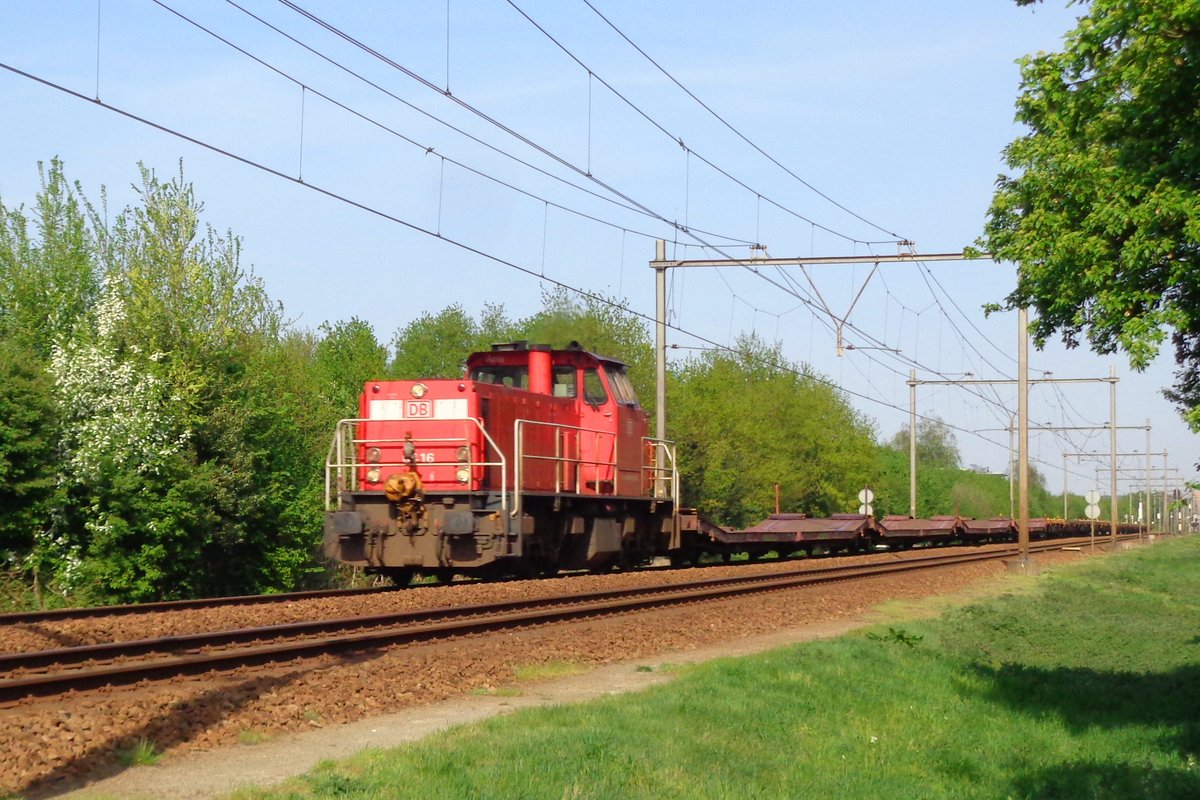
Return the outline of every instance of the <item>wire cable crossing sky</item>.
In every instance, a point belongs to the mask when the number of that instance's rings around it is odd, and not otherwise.
[[[129,202],[137,162],[162,171],[183,163],[212,224],[243,237],[246,262],[302,328],[359,316],[385,340],[417,316],[457,303],[471,313],[494,301],[516,316],[537,310],[544,282],[653,318],[652,239],[667,239],[675,256],[690,250],[740,262],[742,270],[693,270],[671,277],[671,340],[677,354],[733,346],[743,333],[779,342],[784,356],[844,391],[888,439],[907,422],[907,376],[1011,378],[1016,346],[1015,315],[981,312],[1013,289],[1013,265],[978,262],[763,268],[755,257],[869,255],[905,248],[920,253],[959,252],[979,236],[1005,145],[1022,132],[1012,123],[1019,55],[1058,48],[1077,11],[1052,5],[975,7],[942,0],[903,10],[875,0],[837,4],[749,2],[728,7],[545,0],[342,4],[326,0],[142,0],[126,3],[66,0],[8,5],[0,31],[0,89],[12,109],[0,155],[0,196],[9,207],[30,203],[37,190],[37,162],[59,156],[90,197],[106,185],[111,206]],[[1152,421],[1152,445],[1190,473],[1200,448],[1159,390],[1170,383],[1170,352],[1138,375],[1121,360],[1051,343],[1033,358],[1035,371],[1062,377],[1104,376],[1117,364],[1119,426]],[[923,390],[917,411],[956,430],[965,462],[996,473],[1007,471],[1008,437],[985,434],[1010,425],[1016,390],[977,386]],[[1050,384],[1031,393],[1032,454],[1054,484],[1066,452],[1094,450],[1109,416],[1105,392]],[[1085,464],[1070,468],[1071,491],[1082,492],[1095,481]],[[1122,451],[1146,447],[1145,437],[1122,432]]]

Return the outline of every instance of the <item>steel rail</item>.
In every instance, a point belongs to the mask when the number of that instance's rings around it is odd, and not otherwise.
[[[424,610],[399,614],[292,624],[124,643],[134,648],[118,654],[119,645],[99,645],[68,648],[4,657],[10,665],[26,657],[25,666],[57,664],[89,654],[92,659],[109,647],[108,657],[139,655],[169,646],[190,648],[193,652],[151,660],[42,673],[0,680],[0,702],[14,702],[24,698],[50,696],[74,690],[237,668],[397,644],[415,644],[477,633],[518,628],[701,601],[1013,557],[1017,551],[1008,547],[1002,550],[905,559],[898,561],[709,580],[667,586],[647,587],[557,597]],[[205,636],[226,642],[257,641],[273,635],[304,635],[305,639],[211,652],[194,652]],[[315,634],[373,626],[381,630],[329,636]],[[1064,542],[1039,543],[1038,550],[1060,549]]]
[[[228,606],[258,605],[336,597],[347,597],[395,591],[395,586],[348,589],[335,589],[315,590],[287,593],[218,597],[90,607],[77,607],[21,612],[0,613],[0,625],[5,625],[68,619],[83,619],[113,616],[126,616],[141,613],[157,613],[166,611],[214,608]]]
[[[781,577],[844,574],[864,565],[840,565],[725,577],[646,587],[632,587],[537,598],[526,598],[487,603],[436,607],[379,614],[275,624],[257,627],[204,632],[74,646],[16,653],[0,653],[0,673],[53,666],[68,667],[90,661],[103,661],[155,653],[165,654],[260,641],[273,638],[315,636],[321,634],[502,613],[557,604],[576,605],[634,596],[654,596],[693,589],[759,583]],[[905,560],[919,563],[942,560],[964,554],[914,557]]]
[[[61,620],[87,619],[184,610],[260,605],[328,598],[364,596],[400,590],[395,586],[383,586],[351,589],[329,589],[270,594],[229,596],[88,607],[76,607],[0,613],[0,626]],[[659,567],[646,567],[642,571],[652,572]],[[700,567],[717,565],[701,564]]]
[[[538,598],[526,598],[487,603],[437,607],[379,614],[275,624],[266,626],[83,645],[17,653],[0,653],[0,672],[49,667],[72,667],[91,661],[105,661],[154,653],[169,654],[286,637],[295,638],[355,630],[441,621],[505,613],[554,605],[575,606],[630,597],[653,596],[718,587],[729,587],[762,582],[799,575],[809,576],[846,573],[864,565],[844,565],[708,579],[672,584],[615,589]],[[917,562],[945,559],[948,555],[907,559]]]

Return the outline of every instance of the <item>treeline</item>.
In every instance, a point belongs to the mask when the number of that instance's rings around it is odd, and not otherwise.
[[[459,376],[466,354],[495,342],[522,339],[562,346],[573,340],[629,362],[635,389],[653,414],[653,347],[645,324],[611,300],[546,292],[541,312],[513,321],[501,305],[489,305],[475,318],[456,304],[409,321],[386,343],[358,318],[298,331],[240,259],[240,239],[202,223],[203,207],[181,173],[167,180],[142,167],[137,201],[110,218],[103,194],[97,208],[54,160],[42,172],[42,188],[31,208],[0,206],[0,547],[10,604],[127,601],[284,590],[330,583],[334,572],[320,558],[324,459],[335,420],[356,414],[358,389],[367,379]],[[785,360],[778,347],[749,336],[729,352],[708,351],[671,366],[669,436],[677,441],[686,501],[728,525],[750,525],[774,508],[774,484],[781,484],[783,509],[819,514],[854,510],[862,487],[874,487],[877,513],[907,513],[907,449],[878,444],[875,426],[823,378]],[[1003,478],[958,470],[958,450],[944,425],[918,427],[922,448],[921,513],[1006,514],[1007,485]]]

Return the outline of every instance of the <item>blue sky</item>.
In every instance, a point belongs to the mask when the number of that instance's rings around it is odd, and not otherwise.
[[[58,155],[93,198],[106,185],[114,210],[131,201],[138,160],[167,176],[182,164],[215,227],[242,236],[244,260],[301,328],[358,315],[384,340],[421,313],[459,302],[470,314],[495,301],[517,318],[540,308],[541,282],[503,261],[653,313],[653,236],[669,239],[671,257],[702,257],[698,241],[727,244],[707,255],[748,256],[733,240],[763,242],[772,256],[892,253],[894,233],[925,253],[959,251],[979,235],[1005,144],[1020,133],[1012,121],[1020,55],[1057,48],[1078,10],[1053,1],[1029,10],[1008,2],[842,2],[640,3],[593,0],[597,9],[724,119],[847,213],[753,151],[648,63],[581,0],[497,0],[353,4],[305,0],[297,5],[391,59],[383,62],[275,0],[238,0],[243,7],[378,86],[373,87],[279,35],[232,4],[203,0],[65,0],[56,3],[8,1],[0,10],[0,61],[249,159],[287,176],[274,176],[8,72],[0,70],[0,197],[9,206],[30,202],[37,188],[36,163]],[[828,318],[813,310],[814,285],[833,312],[845,312],[871,267],[817,267],[766,281],[743,270],[675,272],[671,288],[672,323],[724,345],[753,330],[845,388],[886,438],[907,420],[907,358],[920,364],[919,376],[1012,377],[1016,315],[982,316],[981,305],[1002,299],[1015,283],[1011,264],[951,263],[884,265],[862,292],[845,337],[865,348],[870,337],[902,352],[858,350],[837,358]],[[1110,363],[1119,367],[1119,425],[1153,423],[1152,448],[1190,475],[1200,448],[1159,392],[1172,378],[1169,356],[1142,374],[1130,374],[1123,358],[1051,346],[1032,357],[1034,369],[1063,377],[1107,376]],[[1005,405],[1015,409],[1015,390],[1001,387],[986,400],[959,389],[926,387],[918,406],[956,426],[965,461],[1002,472],[1006,460]],[[1108,421],[1107,385],[1035,388],[1031,404],[1034,423],[1083,426]],[[1032,450],[1052,488],[1060,487],[1063,451],[1107,449],[1107,437],[1035,435]],[[290,76],[271,71],[163,8],[165,4]],[[1073,466],[1072,491],[1092,485],[1093,466]],[[1122,432],[1119,449],[1145,451],[1143,431]],[[371,214],[313,190],[331,191],[387,215]],[[586,70],[520,14],[518,7],[569,50]],[[687,348],[701,342],[675,332],[671,341]],[[482,118],[484,114],[526,138],[523,142]],[[707,159],[750,189],[714,172]]]

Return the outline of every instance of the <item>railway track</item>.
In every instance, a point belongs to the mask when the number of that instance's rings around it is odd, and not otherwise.
[[[148,613],[240,606],[264,605],[326,598],[349,597],[395,591],[396,587],[386,586],[352,589],[337,589],[315,590],[287,593],[222,597],[89,607],[76,607],[23,612],[0,613],[0,625],[32,623],[57,620],[67,620],[112,617]]]
[[[269,605],[290,602],[301,602],[315,599],[366,596],[397,591],[395,585],[353,589],[331,589],[256,595],[233,596],[88,607],[76,607],[30,611],[0,613],[0,626],[56,621],[92,619],[167,612],[245,606]],[[647,567],[644,571],[654,571],[660,567]],[[1069,540],[1055,540],[1062,543]],[[780,559],[788,562],[794,559]]]
[[[233,596],[88,607],[75,607],[29,611],[0,613],[0,626],[38,623],[52,621],[95,619],[167,612],[248,606],[261,606],[318,599],[363,596],[400,591],[396,585],[352,589],[334,589],[255,595]],[[653,571],[661,569],[684,569],[689,567],[643,567],[643,571]]]
[[[49,697],[70,692],[242,668],[338,653],[346,653],[589,618],[653,608],[725,598],[1012,557],[1018,552],[1014,546],[999,550],[933,555],[901,560],[705,580],[682,583],[476,605],[445,607],[389,614],[314,621],[0,655],[0,703],[13,703],[28,698]],[[1077,542],[1033,543],[1031,551],[1058,549]]]

